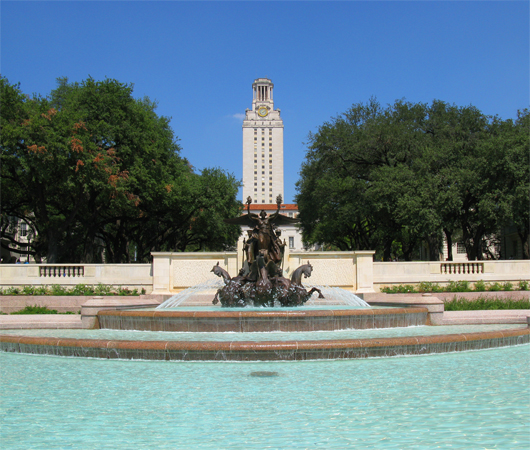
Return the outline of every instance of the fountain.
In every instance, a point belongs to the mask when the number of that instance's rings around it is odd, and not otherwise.
[[[222,306],[183,308],[181,304],[204,288],[211,290],[214,285],[210,283],[189,290],[167,300],[156,309],[140,310],[103,310],[98,312],[97,331],[86,330],[74,336],[54,330],[46,334],[35,335],[27,332],[0,334],[0,351],[117,359],[144,359],[178,361],[253,361],[345,359],[439,353],[516,345],[530,342],[530,328],[522,326],[480,327],[476,329],[448,327],[430,327],[429,310],[423,307],[372,307],[358,298],[358,306],[346,305],[341,301],[334,304],[310,306],[312,293],[318,293],[318,301],[333,301],[329,297],[343,297],[343,293],[315,286],[308,290],[301,283],[302,278],[311,276],[312,267],[309,261],[294,271],[289,280],[282,274],[283,247],[277,225],[298,221],[279,214],[281,199],[277,198],[278,210],[269,216],[263,211],[259,216],[250,212],[250,199],[247,203],[247,214],[226,222],[254,226],[244,244],[245,259],[238,276],[232,277],[218,263],[210,270],[223,281],[211,302]],[[370,335],[365,330],[390,330],[391,333]],[[410,329],[417,326],[419,333]]]
[[[264,210],[258,215],[250,212],[251,196],[247,200],[247,214],[233,219],[226,219],[225,223],[250,226],[251,230],[247,231],[248,239],[243,241],[244,255],[243,266],[240,270],[239,275],[233,278],[218,264],[212,269],[213,273],[224,280],[225,286],[217,291],[212,304],[220,302],[223,307],[234,307],[250,305],[270,307],[276,305],[280,305],[284,307],[304,305],[314,292],[319,292],[319,298],[325,298],[319,288],[313,287],[308,291],[302,286],[301,279],[310,277],[313,269],[310,263],[304,264],[294,271],[290,279],[283,277],[282,265],[284,256],[285,242],[280,242],[281,231],[277,229],[278,225],[292,224],[300,222],[298,218],[290,218],[280,213],[282,198],[281,194],[277,198],[277,211],[269,216]]]

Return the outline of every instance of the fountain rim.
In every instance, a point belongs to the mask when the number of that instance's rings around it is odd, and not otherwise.
[[[427,313],[429,309],[422,307],[391,307],[387,308],[345,309],[303,309],[269,310],[265,308],[261,310],[238,311],[226,310],[213,311],[189,310],[177,311],[179,310],[135,310],[131,309],[115,310],[100,310],[96,315],[101,316],[140,317],[159,318],[259,318],[308,318],[338,316],[369,316],[393,314]]]
[[[32,353],[65,356],[90,357],[105,359],[135,359],[189,361],[254,361],[340,359],[349,359],[386,356],[415,356],[424,354],[474,350],[511,346],[530,343],[530,327],[526,328],[442,335],[353,339],[293,341],[136,341],[125,340],[39,337],[17,335],[0,335],[0,348],[7,353]],[[33,351],[25,346],[40,347],[45,353]],[[444,350],[442,346],[450,343],[450,348]],[[147,352],[139,355],[134,351]],[[69,351],[66,356],[61,351]],[[120,350],[126,353],[120,355]]]

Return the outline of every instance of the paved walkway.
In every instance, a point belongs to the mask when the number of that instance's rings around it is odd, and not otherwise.
[[[444,311],[443,318],[443,325],[472,324],[523,324],[527,323],[527,317],[530,317],[530,310],[479,310],[475,311]]]

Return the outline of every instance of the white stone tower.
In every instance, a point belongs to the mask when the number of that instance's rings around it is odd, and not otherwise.
[[[273,82],[266,78],[258,78],[253,83],[253,96],[252,109],[247,109],[243,126],[243,203],[250,195],[253,203],[266,204],[274,204],[278,195],[284,196],[283,155],[283,122],[280,116],[280,109],[274,110],[273,93]]]

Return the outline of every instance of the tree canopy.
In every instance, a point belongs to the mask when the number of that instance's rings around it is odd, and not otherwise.
[[[439,260],[444,235],[450,248],[455,239],[464,244],[469,260],[480,259],[487,250],[485,240],[498,233],[503,226],[515,226],[523,242],[528,242],[530,173],[529,164],[529,110],[521,111],[515,121],[486,116],[473,106],[459,107],[437,100],[430,104],[412,103],[401,100],[384,107],[373,98],[365,104],[355,104],[343,114],[320,126],[317,132],[309,134],[307,154],[297,184],[297,197],[304,240],[308,244],[322,244],[342,250],[375,249],[384,260],[399,256],[409,260],[418,257],[419,243],[427,243],[430,260]],[[529,258],[527,245],[523,257]]]
[[[18,86],[0,77],[1,127],[1,186],[2,190],[1,231],[2,245],[15,250],[20,243],[15,241],[9,226],[12,218],[25,220],[36,233],[29,252],[39,261],[45,257],[48,262],[114,262],[148,261],[151,251],[223,250],[234,245],[240,233],[239,227],[225,225],[220,219],[237,215],[242,205],[236,199],[239,183],[233,176],[215,167],[196,173],[181,152],[167,118],[156,115],[156,103],[147,98],[133,99],[133,86],[109,79],[97,81],[90,78],[80,83],[69,83],[67,79],[59,79],[57,87],[48,97],[24,95]]]

